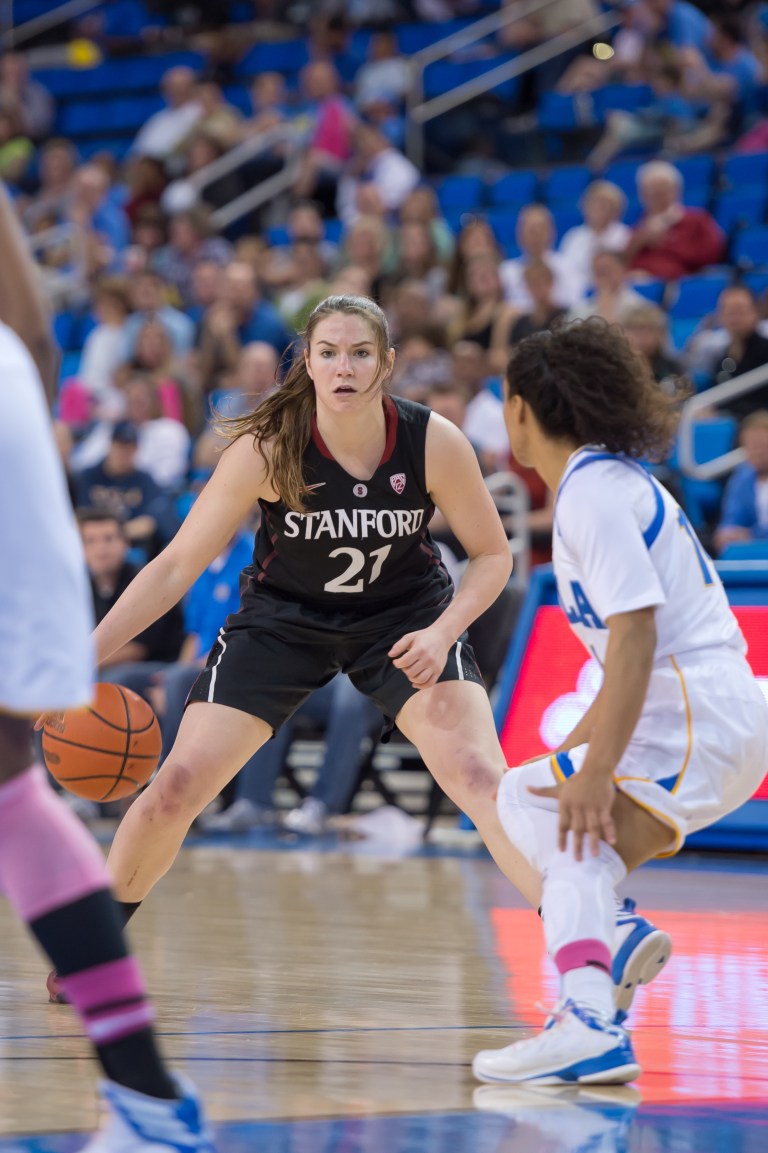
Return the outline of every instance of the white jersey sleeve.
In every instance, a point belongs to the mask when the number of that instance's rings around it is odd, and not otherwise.
[[[574,474],[557,503],[555,530],[561,538],[574,565],[581,575],[582,587],[589,589],[589,602],[604,623],[613,615],[665,604],[666,597],[646,542],[658,513],[660,499],[650,483],[635,475],[632,469],[618,462],[609,469],[585,469]]]
[[[745,643],[715,568],[675,499],[637,462],[599,449],[585,448],[568,461],[555,501],[553,560],[559,598],[573,630],[585,646],[602,664],[607,647],[610,617],[648,607],[656,608],[656,662],[691,652],[727,648],[745,653]]]

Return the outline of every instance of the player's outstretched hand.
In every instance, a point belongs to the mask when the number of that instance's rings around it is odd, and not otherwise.
[[[43,713],[36,719],[34,726],[34,731],[39,731],[47,724],[55,726],[59,726],[63,723],[64,713],[62,712]]]
[[[582,860],[585,835],[593,856],[597,856],[601,839],[610,845],[615,844],[616,835],[612,812],[615,790],[611,776],[593,775],[582,771],[575,774],[562,783],[551,787],[529,786],[529,791],[537,796],[557,798],[559,805],[559,849],[564,852],[567,847],[568,832],[572,834],[573,852],[576,860]]]
[[[403,671],[413,686],[418,689],[428,688],[436,684],[445,667],[451,642],[435,624],[425,629],[416,631],[405,635],[393,645],[388,654],[394,665]]]

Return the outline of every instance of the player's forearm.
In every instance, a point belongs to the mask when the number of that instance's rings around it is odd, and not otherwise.
[[[509,578],[512,566],[510,553],[506,549],[503,553],[484,554],[471,559],[465,569],[456,593],[451,603],[441,616],[440,621],[449,633],[453,642],[484,612],[494,603],[504,588]]]
[[[94,634],[97,662],[100,666],[145,630],[174,606],[182,597],[198,574],[187,574],[169,556],[162,554],[140,571],[97,627]]]
[[[610,633],[606,657],[604,681],[596,701],[584,770],[602,775],[611,775],[621,759],[639,720],[646,697],[654,660],[656,641],[656,633],[652,610],[647,610],[642,614],[630,614],[640,618],[629,625],[625,624]]]
[[[2,256],[0,263],[0,319],[14,331],[27,347],[39,371],[49,402],[54,398],[57,380],[58,356],[51,330],[50,316],[42,290],[41,283],[11,202],[4,187],[0,184],[0,249]]]

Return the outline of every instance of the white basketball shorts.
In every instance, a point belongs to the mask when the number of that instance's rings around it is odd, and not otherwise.
[[[92,599],[79,537],[39,375],[24,345],[10,329],[0,323],[0,711],[31,716],[86,704],[92,699],[93,655],[90,634],[93,626]]]
[[[671,856],[679,850],[688,834],[712,824],[747,801],[759,787],[768,770],[768,704],[745,658],[733,650],[712,649],[670,659],[654,668],[643,712],[614,776],[616,787],[673,829],[669,850],[660,856]],[[588,745],[582,745],[549,758],[554,777],[561,782],[583,765]]]

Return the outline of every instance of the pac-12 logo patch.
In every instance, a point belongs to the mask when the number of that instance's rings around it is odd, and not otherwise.
[[[357,483],[353,488],[353,492],[355,496],[361,498],[366,496],[368,491],[366,485],[361,483]]]
[[[393,489],[398,495],[402,494],[406,485],[406,475],[403,473],[398,473],[390,476],[390,482]]]

